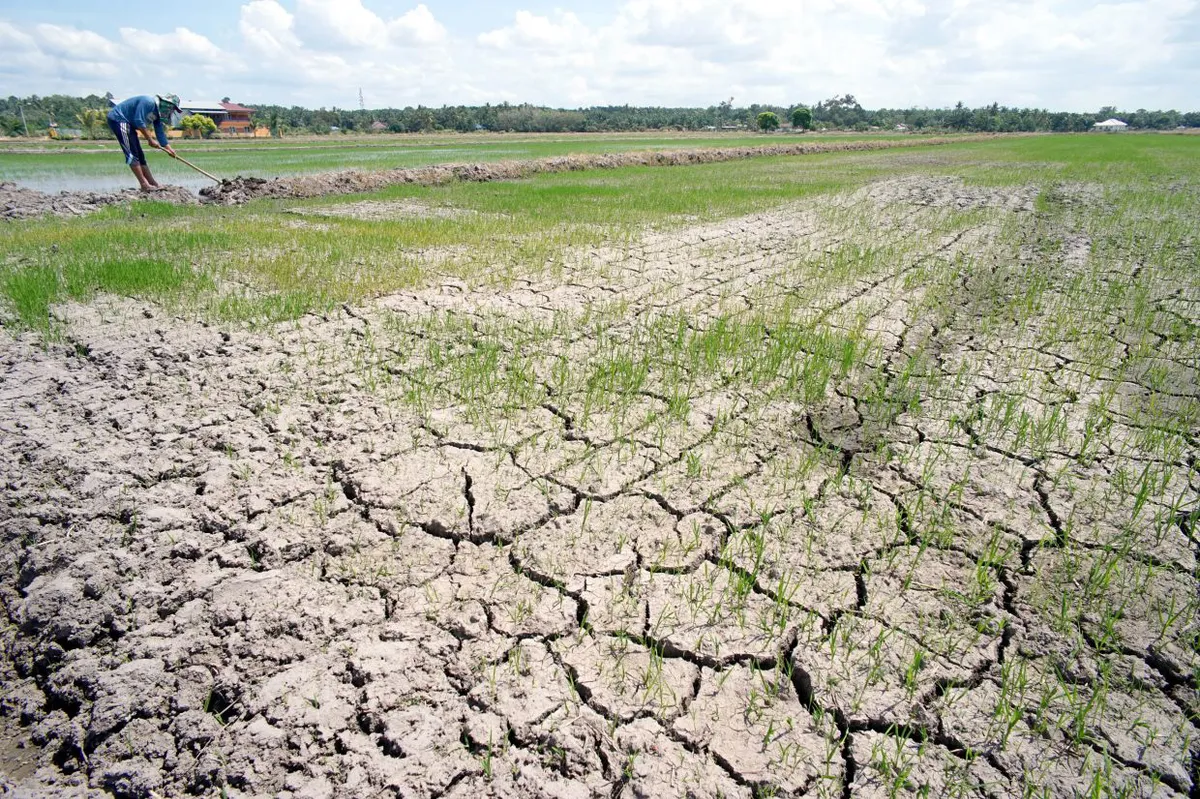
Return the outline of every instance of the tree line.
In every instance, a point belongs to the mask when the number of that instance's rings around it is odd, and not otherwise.
[[[504,131],[511,132],[610,132],[656,130],[757,129],[759,115],[770,111],[781,120],[791,120],[797,108],[809,109],[812,129],[869,130],[894,130],[899,126],[916,131],[1010,132],[1079,132],[1089,130],[1094,123],[1114,116],[1136,129],[1168,130],[1180,127],[1200,127],[1200,112],[1100,109],[1093,114],[991,105],[972,109],[960,103],[951,108],[866,109],[850,94],[813,103],[784,106],[757,104],[736,107],[732,98],[705,108],[603,106],[575,109],[560,109],[526,104],[358,109],[290,107],[248,103],[257,109],[253,120],[279,134],[295,133],[366,132]],[[62,129],[76,129],[89,136],[109,136],[107,126],[98,122],[96,112],[108,110],[107,97],[35,96],[0,99],[0,136],[37,135],[45,135],[52,121]]]

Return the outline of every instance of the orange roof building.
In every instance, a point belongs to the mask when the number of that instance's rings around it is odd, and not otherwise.
[[[229,102],[221,102],[220,106],[226,111],[226,116],[217,123],[221,133],[240,134],[254,134],[254,126],[250,118],[256,109]]]

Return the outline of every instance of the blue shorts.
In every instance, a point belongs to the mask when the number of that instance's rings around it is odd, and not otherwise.
[[[109,116],[108,124],[119,142],[126,160],[127,165],[131,166],[147,164],[136,130],[131,123],[115,120]]]

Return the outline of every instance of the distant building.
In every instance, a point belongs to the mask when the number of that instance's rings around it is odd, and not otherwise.
[[[250,117],[255,109],[224,101],[192,100],[182,100],[181,109],[185,115],[196,114],[207,116],[215,122],[219,132],[225,135],[254,135],[255,129]]]
[[[221,122],[226,118],[227,113],[220,103],[215,101],[201,100],[181,100],[180,107],[184,115],[191,115],[196,114],[207,116],[213,120],[219,127]]]
[[[256,109],[229,102],[222,101],[220,105],[226,112],[227,116],[222,122],[218,123],[222,133],[249,135],[254,135],[254,126],[251,120],[251,116]]]
[[[1127,123],[1114,118],[1111,118],[1102,122],[1098,122],[1093,125],[1094,130],[1109,132],[1117,132],[1126,130],[1128,127]]]
[[[895,130],[902,132],[906,131],[909,129],[907,125],[903,123],[895,124]]]
[[[377,132],[382,132],[387,130],[388,126],[384,123],[380,121],[374,121],[370,127],[372,131]]]

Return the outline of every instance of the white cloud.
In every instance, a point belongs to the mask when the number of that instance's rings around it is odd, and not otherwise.
[[[109,88],[119,95],[145,90],[145,80],[173,80],[181,94],[237,96],[247,101],[352,107],[362,86],[369,106],[524,101],[564,106],[611,104],[709,105],[733,96],[738,104],[810,102],[850,91],[868,106],[1006,103],[1081,110],[1111,103],[1150,107],[1194,106],[1200,0],[806,0],[620,0],[606,10],[537,12],[514,5],[507,23],[482,30],[461,20],[450,31],[426,4],[414,4],[394,17],[380,12],[382,0],[243,0],[233,34],[219,39],[216,31],[179,28],[170,33],[123,28],[116,43],[95,32],[57,25],[21,25],[0,19],[1,72],[11,92]],[[127,58],[131,46],[145,59]]]
[[[84,82],[94,86],[97,79],[105,79],[110,80],[120,74],[119,66],[115,63],[72,60],[61,61],[57,70],[57,75],[66,79]],[[87,93],[100,93],[96,90],[92,90]]]
[[[153,61],[184,62],[215,62],[228,57],[205,36],[195,33],[185,27],[177,27],[172,34],[156,34],[135,28],[123,27],[120,30],[122,41],[133,51]]]
[[[306,47],[318,50],[343,52],[347,49],[361,51],[377,51],[393,46],[420,46],[436,44],[445,39],[446,31],[424,4],[420,4],[399,17],[387,21],[363,5],[362,0],[296,0],[295,29]]]
[[[445,28],[424,4],[419,4],[410,11],[388,23],[388,33],[391,41],[395,44],[413,46],[436,45],[446,40],[447,32]]]
[[[240,9],[239,29],[243,41],[253,54],[269,59],[284,56],[293,52],[301,46],[294,32],[294,17],[275,0],[253,0]]]
[[[81,30],[75,28],[49,24],[39,24],[34,27],[34,36],[42,52],[70,60],[86,61],[92,59],[107,61],[116,61],[120,54],[119,48],[111,41],[91,31]]]
[[[297,32],[306,46],[314,49],[335,51],[344,48],[381,48],[387,44],[387,26],[383,19],[362,5],[361,0],[297,0],[295,17]]]
[[[1137,2],[1105,3],[1080,8],[1064,7],[1064,3],[1023,3],[1011,1],[975,6],[958,17],[959,29],[958,48],[963,56],[973,55],[981,65],[992,68],[1046,67],[1071,62],[1082,67],[1090,62],[1125,71],[1168,61],[1176,54],[1177,46],[1171,42],[1171,34],[1180,19],[1196,8],[1195,0],[1141,0]]]
[[[420,94],[433,76],[445,87],[451,70],[445,45],[446,31],[424,4],[386,23],[357,0],[299,0],[294,15],[276,0],[253,0],[242,7],[238,28],[248,64],[238,84],[256,88],[243,96],[311,106],[332,105],[348,107],[356,103],[358,87],[362,87],[374,105],[404,101],[426,101]]]
[[[485,47],[499,50],[530,49],[541,51],[570,51],[575,49],[592,34],[587,27],[573,13],[558,11],[553,19],[523,10],[518,10],[512,25],[478,35],[478,42]]]
[[[0,20],[0,50],[7,54],[37,52],[38,48],[32,36],[4,20]]]

